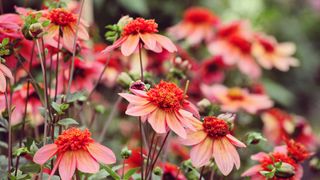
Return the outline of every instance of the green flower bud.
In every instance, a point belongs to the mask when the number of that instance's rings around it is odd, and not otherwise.
[[[131,156],[132,152],[131,150],[130,150],[126,147],[122,149],[120,155],[122,159],[127,159]]]
[[[158,176],[162,175],[162,173],[163,173],[161,168],[157,166],[157,167],[154,168],[153,173]]]
[[[31,37],[35,38],[39,38],[43,36],[44,34],[44,29],[41,23],[33,23],[35,24],[31,24],[29,28],[29,33]]]
[[[281,178],[289,178],[295,175],[295,171],[293,166],[287,163],[284,163],[284,161],[281,165],[281,167],[276,169],[275,174],[276,177]]]

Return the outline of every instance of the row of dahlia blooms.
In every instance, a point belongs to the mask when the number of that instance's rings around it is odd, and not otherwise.
[[[15,6],[16,13],[0,14],[0,100],[1,120],[0,118],[1,148],[1,167],[6,167],[0,171],[7,179],[60,179],[64,180],[77,179],[179,179],[212,179],[225,176],[231,178],[250,177],[254,179],[301,179],[303,175],[302,162],[311,157],[319,144],[308,123],[303,117],[285,112],[277,101],[270,98],[261,81],[263,76],[262,69],[286,71],[300,64],[293,56],[296,46],[292,43],[280,43],[273,37],[262,32],[255,32],[248,21],[240,20],[229,22],[224,22],[210,10],[202,7],[192,7],[185,10],[182,21],[167,30],[168,37],[159,33],[158,25],[154,19],[134,18],[125,15],[115,24],[107,26],[106,39],[112,43],[108,46],[91,37],[88,32],[88,26],[96,33],[94,25],[87,24],[81,17],[86,8],[83,1],[68,4],[58,1],[46,4],[42,10],[36,10]],[[320,161],[314,157],[312,164],[314,169],[320,169]],[[241,162],[247,166],[239,171]],[[254,165],[249,159],[250,154],[252,160],[259,162]],[[256,125],[255,121],[261,121],[260,125]]]

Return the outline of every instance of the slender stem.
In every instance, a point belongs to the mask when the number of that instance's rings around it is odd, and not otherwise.
[[[55,75],[56,75],[55,77],[56,81],[55,88],[54,101],[58,100],[57,99],[58,85],[59,85],[58,81],[59,77],[59,62],[60,46],[60,39],[62,35],[61,32],[61,28],[59,25],[59,33],[58,37],[57,48],[58,52],[57,53],[56,64]]]
[[[151,154],[150,159],[150,163],[152,163],[155,158],[156,154],[157,146],[159,139],[157,136],[156,139],[154,143],[153,152],[151,149],[150,154]],[[153,167],[149,164],[147,168],[146,166],[146,180],[148,177],[149,173],[152,168]]]
[[[213,180],[215,172],[215,170],[217,169],[213,168],[210,174],[210,180]]]
[[[205,166],[204,165],[201,169],[199,180],[201,180],[202,179]]]
[[[2,0],[0,0],[0,14],[3,14],[4,12],[3,8],[3,4]]]
[[[81,0],[80,5],[80,10],[78,14],[77,25],[77,26],[74,38],[72,53],[72,57],[70,69],[69,74],[69,80],[67,88],[67,96],[70,92],[70,90],[73,78],[74,68],[75,57],[76,51],[76,47],[78,35],[79,28],[80,22],[81,17],[84,3],[85,0]]]
[[[151,139],[151,140],[149,149],[147,158],[146,167],[146,174],[144,175],[147,175],[147,172],[149,164],[151,154],[152,150],[152,149],[154,142],[153,142],[155,137],[155,133],[154,131]],[[145,178],[147,178],[146,176]],[[155,145],[156,147],[156,144]]]
[[[22,118],[22,123],[21,134],[22,138],[20,138],[19,142],[19,146],[21,149],[22,144],[22,140],[25,136],[25,124],[27,112],[27,107],[29,99],[30,80],[28,80],[27,83],[27,94],[25,103],[23,119]],[[31,55],[29,63],[29,72],[31,72],[32,68],[31,68],[32,66],[34,54],[35,48],[35,43],[33,42],[32,48]],[[19,155],[16,159],[15,176],[16,176],[18,171],[19,165],[20,156]]]
[[[124,171],[125,163],[125,159],[123,159],[123,163],[122,170],[121,179],[123,179],[124,175]]]
[[[99,142],[102,142],[104,140],[106,132],[107,132],[107,129],[109,125],[114,118],[114,117],[116,114],[118,109],[117,108],[119,105],[122,99],[121,95],[120,97],[119,95],[114,105],[113,106],[111,111],[107,119],[106,123],[105,123],[102,131],[99,138]]]
[[[12,137],[11,120],[11,104],[10,106],[8,98],[7,89],[4,93],[5,97],[5,101],[6,107],[8,114],[8,176],[9,176],[11,172],[12,158]],[[8,84],[7,81],[6,83]]]
[[[141,80],[143,83],[144,79],[143,66],[142,57],[141,48],[142,44],[140,42],[138,46],[139,48],[139,54],[140,66],[140,70]]]
[[[140,145],[141,151],[140,149],[141,163],[141,179],[143,180],[144,178],[143,179],[144,171],[144,164],[143,149],[143,139],[142,135],[143,137],[142,130],[142,124],[141,117],[139,117],[139,125],[140,131],[141,141]]]

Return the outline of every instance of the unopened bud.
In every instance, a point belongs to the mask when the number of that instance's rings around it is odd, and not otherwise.
[[[258,144],[261,140],[266,141],[266,139],[260,134],[262,133],[252,132],[248,134],[247,137],[247,145],[252,144]]]
[[[198,108],[199,106],[200,111],[204,111],[211,106],[211,104],[209,100],[205,98],[203,99],[197,103]]]
[[[120,29],[122,30],[123,28],[124,27],[130,22],[134,19],[133,18],[127,15],[122,17],[121,17],[117,24]]]
[[[295,175],[294,167],[291,165],[287,163],[282,162],[281,167],[276,169],[275,176],[279,178],[289,178]]]
[[[162,169],[161,168],[157,166],[157,167],[154,168],[153,173],[158,176],[162,175]]]
[[[33,23],[35,24],[31,24],[29,28],[29,34],[32,35],[30,36],[34,38],[38,38],[42,36],[43,36],[44,32],[44,29],[41,23]]]
[[[140,80],[139,80],[135,82],[133,82],[131,83],[130,88],[130,89],[143,90],[143,91],[146,90],[146,86],[145,83]]]
[[[132,152],[131,150],[130,150],[126,147],[122,149],[120,154],[122,159],[127,159],[131,156]]]

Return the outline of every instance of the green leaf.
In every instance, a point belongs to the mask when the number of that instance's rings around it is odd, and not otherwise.
[[[76,92],[72,94],[67,94],[66,101],[68,103],[74,102],[80,100],[78,101],[82,101],[86,99],[85,94],[84,96],[85,92],[83,91],[79,91],[81,92]]]
[[[18,156],[19,156],[24,153],[29,153],[29,151],[27,147],[23,147],[16,149],[13,153],[13,155]]]
[[[60,107],[61,105],[55,102],[52,102],[51,105],[56,112],[60,115],[64,114]]]
[[[9,38],[4,38],[2,41],[2,46],[6,46],[9,42]]]
[[[42,25],[43,27],[47,27],[50,23],[52,21],[49,20],[47,20],[43,22]]]
[[[132,12],[137,13],[141,15],[148,15],[149,13],[148,4],[146,0],[135,0],[133,4],[131,0],[121,0],[118,2],[120,2],[122,6],[126,8],[128,10]]]
[[[110,176],[116,180],[120,180],[120,177],[113,169],[106,165],[102,165],[103,169],[105,169],[110,175]]]
[[[135,168],[128,170],[125,175],[124,174],[123,180],[129,180],[129,179],[133,174],[137,172],[137,170],[141,169],[139,168]]]
[[[75,120],[71,118],[65,118],[58,121],[59,126],[60,125],[68,127],[70,125],[78,125],[79,123]]]
[[[40,165],[36,164],[26,164],[22,166],[21,165],[20,170],[24,173],[36,173],[40,172],[41,168]]]
[[[284,87],[282,85],[278,84],[275,82],[269,79],[263,79],[262,82],[266,90],[268,95],[274,100],[279,103],[285,106],[287,106],[293,103],[295,98],[293,94]]]

